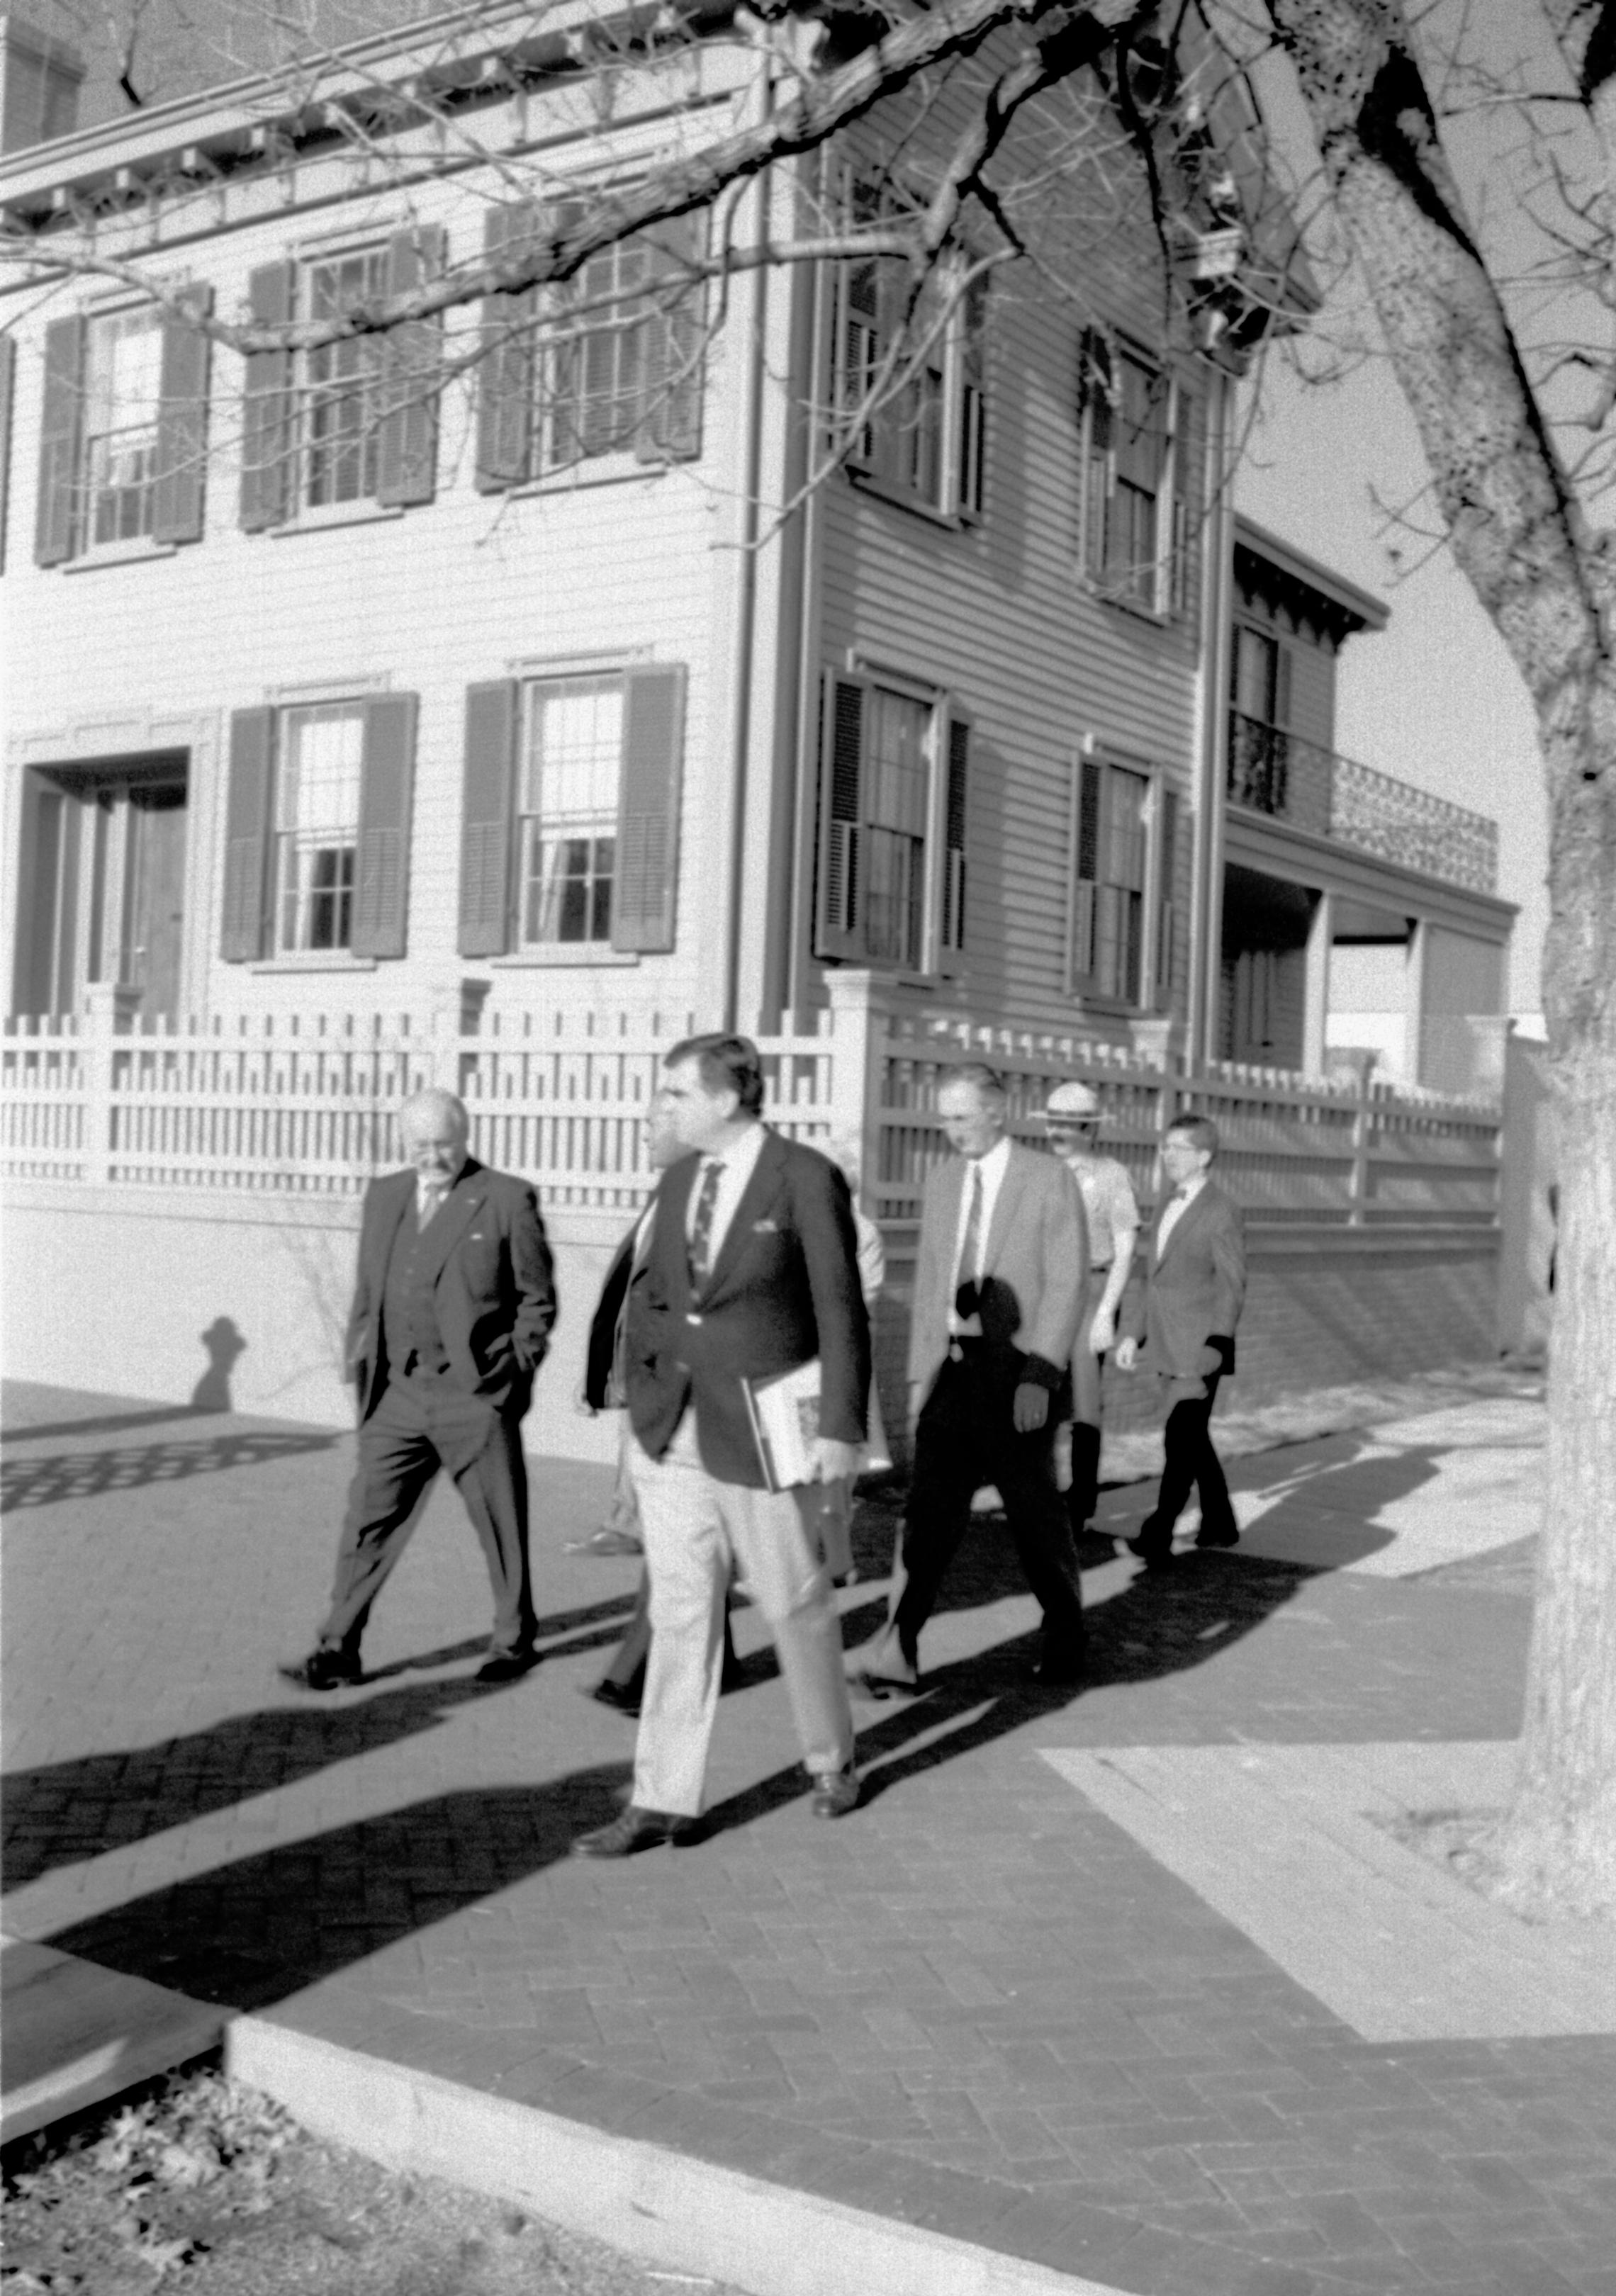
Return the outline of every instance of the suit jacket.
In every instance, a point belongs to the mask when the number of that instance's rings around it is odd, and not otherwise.
[[[633,1250],[638,1222],[619,1243],[606,1274],[591,1322],[586,1354],[583,1400],[591,1411],[597,1412],[613,1407],[614,1372],[619,1326],[633,1268]]]
[[[1059,1390],[1066,1378],[1087,1287],[1090,1248],[1081,1196],[1068,1168],[1057,1158],[1013,1143],[988,1228],[978,1298],[984,1343],[1001,1372]],[[910,1382],[929,1390],[949,1348],[948,1317],[955,1293],[955,1258],[967,1160],[956,1155],[931,1174],[924,1191],[913,1300],[908,1369]]]
[[[426,1231],[427,1246],[435,1263],[435,1309],[449,1368],[444,1378],[456,1389],[521,1416],[528,1408],[533,1376],[544,1357],[556,1313],[553,1266],[533,1189],[525,1182],[469,1160]],[[382,1310],[388,1264],[400,1222],[414,1217],[416,1174],[406,1169],[372,1182],[364,1201],[357,1284],[347,1341],[346,1363],[357,1386],[361,1422],[370,1415],[386,1385],[389,1365]]]
[[[842,1172],[817,1152],[769,1132],[701,1292],[693,1294],[688,1265],[687,1210],[701,1158],[692,1153],[662,1174],[644,1273],[630,1287],[623,1356],[628,1405],[636,1438],[653,1458],[665,1453],[687,1404],[693,1402],[701,1463],[716,1480],[756,1489],[767,1485],[746,1412],[741,1378],[765,1379],[818,1357],[821,1366],[820,1431],[849,1444],[864,1440],[870,1375],[869,1325],[860,1284],[849,1191]]]
[[[1158,1242],[1161,1220],[1170,1196],[1159,1204],[1150,1224],[1144,1252],[1144,1279],[1141,1286],[1131,1285],[1128,1326],[1145,1348],[1152,1367],[1189,1396],[1203,1394],[1206,1376],[1216,1371],[1234,1372],[1233,1338],[1243,1307],[1246,1283],[1246,1261],[1242,1218],[1237,1205],[1216,1182],[1208,1178],[1175,1225],[1163,1252]],[[1227,1341],[1226,1348],[1212,1347],[1214,1338]]]

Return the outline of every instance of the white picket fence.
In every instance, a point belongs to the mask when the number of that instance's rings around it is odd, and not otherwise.
[[[178,1027],[123,1021],[114,995],[94,995],[85,1017],[47,1024],[12,1021],[0,1038],[0,1171],[12,1179],[152,1187],[249,1190],[280,1196],[352,1196],[398,1159],[392,1112],[409,1091],[432,1082],[456,1089],[471,1110],[473,1152],[486,1161],[533,1177],[547,1208],[632,1210],[650,1186],[642,1123],[666,1050],[693,1028],[690,1014],[529,1011],[518,1015],[437,1013],[425,1022],[366,1014],[205,1019]],[[887,1224],[913,1222],[926,1172],[946,1150],[934,1107],[941,1073],[959,1059],[987,1059],[1007,1078],[1015,1131],[1038,1139],[1038,1112],[1054,1083],[1076,1077],[1096,1086],[1106,1111],[1104,1141],[1148,1198],[1161,1131],[1183,1109],[1213,1115],[1224,1138],[1219,1173],[1253,1218],[1265,1223],[1496,1225],[1499,1110],[1367,1084],[1309,1084],[1287,1072],[1218,1064],[1192,1079],[1166,1061],[1055,1034],[982,1027],[960,1018],[893,1009],[867,974],[839,975],[833,1006],[760,1039],[769,1119],[791,1136],[857,1154],[869,1207]]]

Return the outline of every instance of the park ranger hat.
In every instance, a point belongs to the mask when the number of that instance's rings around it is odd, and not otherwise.
[[[1046,1122],[1062,1119],[1099,1122],[1103,1113],[1100,1097],[1094,1089],[1081,1082],[1069,1081],[1056,1086],[1049,1095],[1043,1112]]]

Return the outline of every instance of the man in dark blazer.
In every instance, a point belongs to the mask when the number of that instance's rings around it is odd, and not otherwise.
[[[313,1652],[282,1672],[302,1687],[324,1691],[361,1680],[360,1640],[372,1605],[407,1541],[419,1505],[441,1466],[456,1482],[484,1552],[494,1591],[496,1624],[480,1681],[513,1681],[537,1662],[528,1554],[528,1491],[520,1428],[556,1313],[551,1258],[531,1186],[468,1157],[468,1112],[455,1095],[432,1088],[413,1095],[398,1112],[407,1168],[373,1182],[365,1197],[357,1283],[345,1357],[359,1400],[358,1458],[339,1549],[332,1603]]]
[[[968,1525],[975,1489],[989,1482],[998,1488],[1021,1568],[1043,1611],[1044,1642],[1035,1675],[1046,1685],[1073,1685],[1082,1679],[1084,1630],[1074,1541],[1055,1480],[1053,1441],[1089,1276],[1089,1247],[1081,1195],[1065,1163],[1012,1140],[1004,1080],[985,1063],[961,1063],[940,1081],[937,1109],[954,1155],[929,1176],[923,1198],[911,1319],[909,1375],[915,1460],[900,1547],[899,1585],[885,1631],[852,1661],[854,1678],[875,1696],[916,1687],[919,1636]]]
[[[628,1288],[623,1364],[634,1443],[631,1462],[650,1576],[651,1643],[630,1802],[615,1821],[575,1841],[577,1853],[608,1857],[696,1838],[720,1678],[724,1604],[731,1573],[737,1570],[774,1636],[817,1816],[837,1817],[855,1807],[859,1792],[837,1612],[815,1535],[816,1483],[770,1493],[742,1387],[818,1360],[821,1383],[816,1460],[822,1481],[854,1471],[865,1431],[870,1347],[848,1183],[829,1160],[761,1125],[762,1071],[756,1047],[745,1037],[709,1034],[674,1046],[663,1062],[660,1109],[686,1152],[662,1175],[644,1273]]]
[[[1143,1350],[1167,1394],[1164,1468],[1156,1505],[1125,1546],[1155,1570],[1171,1563],[1173,1529],[1194,1486],[1199,1487],[1202,1519],[1195,1544],[1202,1548],[1234,1546],[1239,1536],[1223,1472],[1210,1439],[1210,1419],[1221,1380],[1235,1370],[1235,1335],[1246,1291],[1246,1257],[1239,1208],[1209,1174],[1219,1144],[1216,1126],[1209,1118],[1176,1118],[1164,1137],[1160,1159],[1169,1185],[1147,1232],[1143,1292],[1132,1295],[1129,1333],[1118,1343],[1117,1362],[1122,1371],[1133,1371]]]

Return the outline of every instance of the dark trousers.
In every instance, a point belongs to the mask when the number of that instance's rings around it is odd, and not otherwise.
[[[1138,1536],[1143,1543],[1164,1550],[1170,1546],[1174,1526],[1188,1502],[1192,1488],[1199,1487],[1202,1531],[1219,1538],[1237,1530],[1226,1479],[1210,1439],[1209,1421],[1223,1374],[1218,1371],[1206,1378],[1206,1396],[1177,1401],[1169,1409],[1164,1430],[1165,1454],[1163,1472],[1156,1506],[1142,1523]]]
[[[1020,1372],[1014,1363],[994,1362],[967,1341],[959,1359],[946,1360],[919,1414],[915,1435],[915,1464],[902,1538],[903,1587],[890,1620],[906,1653],[912,1656],[921,1628],[933,1610],[944,1578],[968,1527],[972,1494],[981,1485],[993,1484],[999,1491],[1021,1569],[1044,1612],[1045,1658],[1076,1659],[1085,1638],[1072,1532],[1054,1472],[1054,1416],[1040,1430],[1017,1433],[1012,1408]]]
[[[1101,1426],[1079,1420],[1070,1428],[1070,1483],[1067,1496],[1068,1517],[1074,1535],[1081,1533],[1093,1519],[1097,1503],[1102,1439]]]
[[[499,1653],[529,1647],[537,1634],[529,1570],[528,1488],[518,1415],[450,1387],[442,1378],[417,1374],[390,1382],[358,1432],[358,1457],[339,1548],[331,1609],[320,1633],[321,1644],[357,1652],[372,1604],[404,1550],[419,1506],[441,1467],[455,1480],[482,1548],[494,1594],[495,1620],[490,1648]]]

